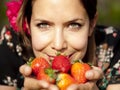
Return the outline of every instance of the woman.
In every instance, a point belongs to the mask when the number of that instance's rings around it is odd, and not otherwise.
[[[93,29],[95,26],[97,16],[96,11],[96,1],[92,2],[93,1],[88,1],[92,4],[88,5],[86,4],[89,2],[81,1],[77,0],[73,2],[69,0],[52,0],[54,1],[46,0],[36,0],[38,1],[33,1],[31,7],[32,5],[32,10],[33,11],[26,9],[30,7],[27,7],[24,12],[22,12],[23,16],[26,16],[28,27],[30,31],[31,36],[32,44],[33,51],[36,57],[44,56],[48,61],[50,57],[54,57],[56,53],[56,52],[60,52],[63,54],[67,54],[68,57],[69,55],[71,60],[82,59],[86,62],[95,62],[90,60],[94,60],[94,53],[90,54],[87,55],[86,52],[87,50],[87,46],[91,46],[89,48],[93,48],[93,51],[91,49],[91,52],[96,52],[94,50],[94,43],[90,43],[92,45],[88,45],[88,37],[90,41],[91,42],[93,42],[93,37],[92,35]],[[38,84],[36,82],[36,85],[33,85],[30,87],[35,89],[37,87],[39,88]],[[95,87],[96,90],[95,81],[92,86],[94,87],[88,87],[91,88]],[[93,4],[93,7],[88,10],[88,7],[92,6],[90,5]],[[25,79],[25,82],[31,83],[30,79],[29,78],[29,82]],[[99,75],[98,74],[95,78],[95,79],[99,77]],[[19,23],[21,19],[22,18],[18,18]],[[88,85],[90,84],[88,84],[83,87],[89,86]],[[24,85],[27,87],[27,86],[25,83]],[[21,15],[19,14],[20,16],[18,17],[21,17]],[[24,5],[23,8],[24,10]],[[23,11],[22,9],[20,10]],[[57,12],[57,16],[56,14]]]
[[[49,58],[56,56],[56,52],[60,52],[63,54],[65,54],[70,57],[70,60],[82,59],[85,62],[89,62],[94,64],[92,65],[96,65],[95,56],[95,52],[94,33],[94,29],[96,22],[97,18],[97,14],[96,7],[97,1],[95,0],[84,0],[78,1],[80,0],[74,0],[74,2],[71,0],[22,0],[24,1],[19,3],[21,4],[22,2],[22,5],[17,18],[17,24],[20,28],[13,28],[19,32],[17,32],[18,38],[15,37],[13,35],[11,40],[11,34],[16,34],[17,33],[11,30],[11,33],[7,28],[8,32],[4,31],[2,35],[3,37],[1,41],[3,44],[7,42],[9,47],[8,50],[12,50],[13,52],[13,56],[16,55],[16,58],[13,59],[8,55],[10,54],[4,54],[4,55],[9,57],[6,57],[13,60],[12,63],[11,62],[11,60],[6,64],[7,60],[3,63],[5,64],[1,63],[3,68],[4,66],[3,65],[8,65],[8,69],[9,68],[11,72],[7,73],[9,70],[3,70],[4,73],[0,75],[4,77],[6,74],[7,78],[8,79],[2,79],[1,82],[4,86],[6,84],[10,86],[15,86],[22,87],[24,82],[24,89],[31,90],[41,89],[54,90],[58,90],[58,86],[50,84],[47,82],[41,80],[39,81],[31,77],[32,70],[29,66],[23,65],[31,56],[38,57],[43,56],[49,63]],[[101,78],[102,74],[101,70],[96,67],[92,67],[94,68],[86,73],[86,78],[90,80],[90,81],[83,85],[72,85],[67,89],[70,90],[75,90],[79,89],[82,90],[97,90],[98,88],[96,85],[97,80]],[[17,88],[13,87],[0,86],[0,90],[2,88],[7,88],[7,90],[11,89],[14,90]],[[22,75],[18,72],[20,66],[20,71],[24,76],[24,81]],[[11,44],[12,41],[14,41],[14,44]],[[7,82],[12,81],[12,84]],[[15,60],[18,60],[19,62],[14,61]],[[13,23],[10,25],[14,26]],[[11,65],[8,64],[10,63],[12,64]],[[16,46],[16,48],[13,47]],[[15,41],[13,40],[16,39]],[[93,48],[92,50],[90,49]],[[15,72],[14,74],[12,73]]]

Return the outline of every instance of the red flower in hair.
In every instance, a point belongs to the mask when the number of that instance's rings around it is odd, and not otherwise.
[[[6,3],[7,9],[6,14],[10,23],[10,24],[15,31],[18,32],[18,30],[19,32],[18,27],[16,23],[17,16],[19,11],[22,4],[22,1],[24,0],[15,1],[17,0],[13,0],[11,1]],[[24,31],[28,33],[29,33],[26,27],[26,23],[24,21],[23,27]]]

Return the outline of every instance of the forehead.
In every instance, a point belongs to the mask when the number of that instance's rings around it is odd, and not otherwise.
[[[33,14],[39,15],[38,14],[40,15],[45,14],[50,14],[48,15],[53,14],[53,17],[55,14],[58,15],[57,13],[61,14],[61,18],[63,14],[69,16],[76,15],[74,14],[79,14],[84,16],[87,15],[85,8],[84,9],[83,5],[80,0],[32,0],[35,1],[33,5],[33,9],[32,10]]]
[[[57,9],[62,9],[63,11],[62,6],[64,8],[65,7],[66,9],[70,10],[71,8],[75,8],[75,10],[79,10],[79,8],[81,8],[82,7],[84,9],[83,5],[80,0],[33,0],[34,3],[33,3],[34,9],[36,7],[36,8],[41,8],[44,9],[47,8],[48,9],[48,8],[52,8],[53,9],[57,8]],[[47,8],[47,7],[49,7]],[[76,9],[77,8],[77,9]]]

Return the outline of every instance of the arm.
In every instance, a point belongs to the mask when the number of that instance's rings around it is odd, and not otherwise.
[[[0,90],[16,90],[16,88],[14,87],[8,86],[0,85]]]
[[[110,84],[109,86],[108,84],[107,90],[120,90],[120,84]]]

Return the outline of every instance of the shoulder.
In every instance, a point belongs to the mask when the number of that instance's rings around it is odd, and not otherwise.
[[[119,41],[120,39],[120,29],[116,28],[112,26],[102,26],[98,25],[97,27],[96,25],[95,32],[95,36],[96,44],[99,45],[102,43],[106,43],[110,46],[114,46],[114,48]]]
[[[17,34],[12,28],[8,26],[4,26],[0,33],[0,48],[9,50],[16,53],[18,50],[16,49],[20,48],[20,44],[18,35]],[[22,51],[22,48],[21,49]],[[20,53],[19,54],[20,56]]]
[[[21,61],[19,59],[23,60],[22,59],[22,47],[21,47],[17,33],[13,30],[12,29],[11,27],[5,26],[4,26],[0,33],[0,54],[1,62],[3,60],[7,62],[7,61],[12,60],[12,61],[17,60],[18,60],[19,63]],[[14,63],[18,62],[16,61],[14,62],[12,63]]]
[[[109,27],[105,26],[97,26],[95,30],[95,38],[96,44],[97,50],[96,48],[97,59],[102,62],[107,63],[109,63],[112,68],[114,64],[118,62],[116,61],[119,61],[120,57],[120,30],[114,27],[110,26]]]
[[[21,48],[20,43],[17,35],[16,32],[13,31],[12,28],[6,26],[4,27],[3,28],[0,33],[0,56],[1,62],[9,63],[8,64],[9,66],[11,62],[11,66],[12,64],[16,65],[23,62],[24,61],[22,57],[22,46]]]

